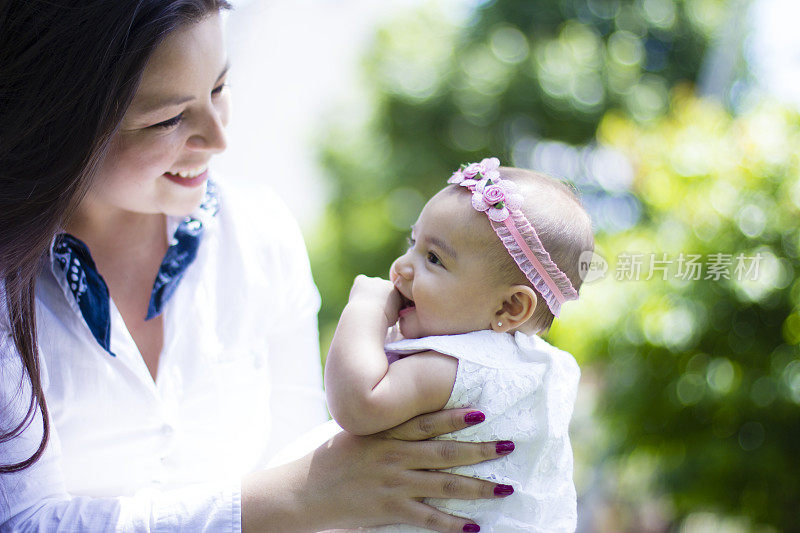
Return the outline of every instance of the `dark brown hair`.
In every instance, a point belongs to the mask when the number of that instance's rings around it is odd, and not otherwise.
[[[0,329],[0,335],[10,336],[24,367],[22,380],[29,379],[32,392],[26,415],[19,423],[7,425],[4,412],[0,444],[19,436],[35,418],[37,407],[41,409],[44,427],[43,438],[36,452],[24,461],[0,466],[0,474],[24,470],[36,462],[44,452],[49,436],[48,411],[41,384],[35,315],[35,284],[40,266],[56,233],[89,188],[137,88],[149,56],[170,32],[230,6],[226,0],[0,0]],[[2,327],[5,310],[9,332]]]

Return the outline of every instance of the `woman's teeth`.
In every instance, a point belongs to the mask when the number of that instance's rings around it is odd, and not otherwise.
[[[183,178],[193,178],[198,176],[207,170],[207,166],[202,166],[187,171],[175,172],[169,172],[170,174],[179,176]]]

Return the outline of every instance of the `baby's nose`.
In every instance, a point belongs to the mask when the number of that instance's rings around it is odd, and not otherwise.
[[[410,261],[406,260],[406,256],[404,255],[395,260],[390,269],[390,278],[393,283],[396,283],[396,278],[400,276],[406,279],[411,279],[413,276],[413,269]]]

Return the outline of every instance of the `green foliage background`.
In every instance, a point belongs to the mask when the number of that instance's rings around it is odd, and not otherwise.
[[[598,231],[597,249],[611,264],[607,278],[583,287],[579,304],[568,305],[548,336],[550,341],[573,352],[597,395],[592,431],[575,434],[576,453],[586,466],[577,478],[579,489],[597,485],[597,477],[617,480],[606,496],[625,509],[617,523],[621,529],[647,501],[659,501],[666,521],[676,524],[699,509],[742,517],[742,523],[797,531],[800,474],[795,457],[800,434],[800,306],[800,284],[793,280],[798,267],[800,186],[796,149],[800,128],[798,115],[767,103],[735,117],[715,103],[695,97],[692,88],[714,29],[725,22],[727,4],[721,0],[670,1],[664,0],[501,0],[481,3],[463,18],[451,3],[432,3],[402,16],[380,31],[363,67],[368,84],[358,106],[346,106],[321,141],[322,161],[329,172],[331,200],[318,233],[310,239],[312,266],[324,301],[320,317],[323,350],[329,341],[355,274],[386,275],[424,201],[439,189],[457,164],[493,154],[518,166],[529,166],[523,141],[545,139],[615,148],[630,157],[636,171],[630,190],[642,213],[637,224],[622,231]],[[721,254],[762,254],[758,281],[716,280],[681,281],[673,270],[646,281],[615,281],[615,262],[619,253],[642,253],[646,264],[650,254]]]
[[[703,508],[749,518],[755,524],[770,524],[784,531],[797,531],[800,493],[796,452],[800,429],[800,318],[797,313],[800,285],[797,281],[800,207],[800,172],[796,148],[800,135],[800,116],[767,103],[735,118],[715,103],[695,98],[688,90],[675,90],[670,115],[644,127],[617,113],[608,113],[598,128],[598,139],[626,151],[639,165],[634,189],[643,206],[646,220],[627,232],[599,236],[600,249],[607,258],[624,252],[665,253],[671,258],[690,253],[706,256],[720,252],[761,257],[758,280],[737,279],[731,266],[731,279],[682,281],[672,267],[665,282],[658,273],[649,281],[617,281],[611,278],[586,287],[581,304],[551,332],[551,341],[580,355],[601,378],[601,402],[596,417],[604,426],[600,463],[607,460],[611,471],[634,473],[640,479],[627,487],[631,491],[648,489],[668,495],[678,517]]]

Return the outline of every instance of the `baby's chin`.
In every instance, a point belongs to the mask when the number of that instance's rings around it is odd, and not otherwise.
[[[414,339],[436,335],[437,333],[430,332],[421,330],[415,316],[406,318],[399,318],[398,324],[400,333],[404,339]]]
[[[399,324],[399,329],[400,333],[404,339],[416,339],[426,337],[447,335],[455,334],[447,331],[427,330],[421,330],[416,323],[408,323],[412,321],[400,319]]]
[[[409,325],[404,325],[404,321],[400,318],[399,325],[399,331],[403,339],[408,339],[419,338],[419,335],[417,335],[413,328],[408,326]]]

